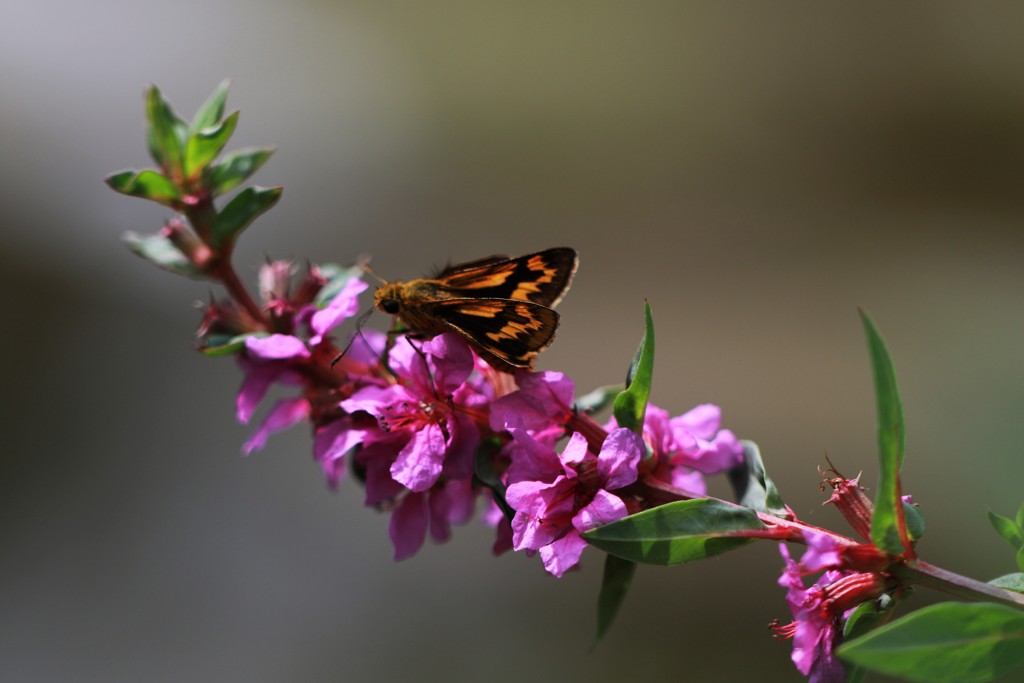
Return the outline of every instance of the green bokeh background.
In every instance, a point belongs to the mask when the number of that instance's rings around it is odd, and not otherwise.
[[[445,262],[566,245],[580,249],[582,266],[565,302],[560,335],[539,366],[568,372],[583,390],[620,380],[642,332],[642,300],[650,299],[659,337],[653,400],[677,414],[700,402],[718,402],[735,433],[757,441],[786,502],[806,521],[845,528],[817,490],[824,457],[874,487],[872,384],[856,306],[869,310],[887,338],[901,382],[909,434],[905,483],[929,521],[920,552],[927,561],[986,579],[1014,570],[1011,553],[987,526],[985,508],[1011,515],[1024,497],[1024,350],[1024,191],[1024,6],[1012,3],[815,3],[416,2],[10,0],[0,7],[0,279],[4,294],[3,454],[0,458],[0,680],[13,681],[659,680],[797,680],[786,643],[772,641],[767,623],[788,616],[776,579],[782,561],[769,543],[683,569],[642,568],[618,622],[601,647],[589,653],[601,564],[598,553],[585,554],[583,571],[554,581],[535,558],[490,556],[491,531],[474,523],[408,561],[392,563],[386,517],[365,508],[352,481],[328,493],[302,428],[274,438],[266,450],[245,460],[237,455],[247,431],[233,422],[233,400],[241,375],[232,361],[203,358],[189,348],[207,286],[171,276],[135,259],[117,242],[120,232],[157,230],[168,211],[106,190],[102,176],[127,166],[146,166],[141,92],[152,81],[189,115],[224,76],[234,79],[228,107],[243,110],[234,146],[276,143],[279,150],[255,181],[286,186],[283,201],[242,238],[237,264],[249,282],[266,257],[347,261],[366,253],[386,279],[414,278]]]

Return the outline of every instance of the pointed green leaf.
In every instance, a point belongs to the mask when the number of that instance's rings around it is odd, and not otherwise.
[[[608,554],[605,560],[603,578],[598,600],[598,608],[597,629],[592,649],[599,643],[610,628],[624,601],[632,582],[637,565],[633,562]]]
[[[634,562],[662,565],[673,565],[722,554],[750,542],[750,538],[742,536],[744,532],[766,529],[753,510],[712,499],[695,499],[670,503],[648,510],[584,533],[583,538],[596,547],[609,553]]]
[[[996,514],[988,509],[988,518],[993,527],[1001,537],[1015,549],[1019,549],[1024,547],[1024,533],[1014,520],[1009,519]]]
[[[627,428],[642,435],[644,420],[653,374],[654,352],[654,332],[652,315],[649,303],[645,301],[645,333],[627,374],[626,389],[619,394],[614,401],[613,412],[619,427]]]
[[[170,207],[176,207],[180,199],[180,194],[172,181],[155,170],[147,169],[141,171],[127,170],[108,175],[105,181],[114,191],[127,195],[151,200]]]
[[[181,176],[184,144],[187,136],[187,124],[175,113],[170,105],[162,96],[158,88],[154,84],[146,93],[146,115],[148,123],[147,140],[151,156],[164,170],[173,177]]]
[[[133,232],[127,232],[121,237],[127,247],[138,256],[165,270],[196,279],[203,279],[204,275],[189,260],[168,238],[161,234],[140,235]]]
[[[575,404],[577,410],[584,413],[595,413],[606,409],[612,406],[617,395],[623,391],[624,385],[608,385],[593,390],[584,395],[577,398]]]
[[[246,148],[226,154],[221,160],[207,167],[204,173],[205,177],[204,184],[213,196],[219,196],[235,188],[254,174],[269,158],[273,154],[274,148]]]
[[[258,217],[275,205],[279,199],[283,190],[280,186],[265,188],[253,186],[245,188],[240,192],[218,213],[214,229],[214,238],[217,247],[232,241]]]
[[[1002,588],[1019,592],[1024,592],[1024,573],[1014,573],[999,577],[988,582],[990,584]]]
[[[878,488],[872,520],[871,539],[880,549],[892,554],[900,554],[904,552],[899,525],[903,524],[899,477],[904,458],[905,436],[902,407],[891,357],[882,338],[874,324],[865,311],[860,311],[866,334],[874,379],[878,423],[877,427],[880,467]]]
[[[943,603],[922,609],[839,647],[837,653],[843,660],[878,672],[911,680],[932,683],[978,683],[992,680],[1024,664],[1024,612],[992,603]]]
[[[239,335],[213,334],[207,335],[201,338],[196,345],[197,350],[209,357],[220,357],[236,353],[242,349],[245,345],[245,341],[248,337],[257,336],[262,336],[262,333],[247,333]]]
[[[213,126],[222,120],[230,83],[230,79],[224,79],[215,89],[208,99],[200,107],[194,115],[189,130],[193,132]]]
[[[758,447],[753,441],[742,441],[744,456],[743,462],[728,471],[728,477],[733,488],[738,502],[742,506],[788,518],[790,514],[773,482],[766,473]]]
[[[1024,505],[1023,503],[1016,513],[1015,521],[1018,527],[1024,529]]]
[[[237,125],[239,112],[235,111],[221,122],[192,132],[186,146],[184,168],[187,177],[194,178],[201,172],[214,160],[224,147],[233,133]]]
[[[843,640],[848,641],[861,636],[886,623],[892,617],[895,601],[884,595],[881,599],[865,603],[854,609],[844,624]],[[846,683],[861,683],[868,672],[866,668],[858,666],[847,666],[846,671]]]

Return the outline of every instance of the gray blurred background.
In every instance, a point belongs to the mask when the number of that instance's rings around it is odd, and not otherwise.
[[[476,522],[409,561],[393,563],[385,518],[366,508],[354,482],[328,493],[303,427],[273,438],[265,451],[243,460],[238,449],[249,431],[234,423],[233,400],[241,375],[232,361],[203,358],[189,348],[207,286],[164,273],[135,258],[117,240],[123,230],[156,231],[169,214],[155,204],[116,195],[101,183],[110,171],[145,166],[142,91],[152,81],[188,116],[224,76],[234,79],[228,107],[243,110],[234,145],[276,144],[279,150],[255,181],[286,186],[283,201],[243,237],[236,261],[249,282],[266,257],[347,262],[367,252],[382,277],[416,277],[447,261],[571,244],[581,250],[582,266],[562,309],[563,327],[540,367],[567,371],[583,390],[620,380],[641,334],[643,298],[653,303],[658,341],[654,401],[677,414],[702,401],[721,404],[728,428],[759,443],[786,501],[807,521],[846,529],[832,510],[821,507],[817,471],[827,453],[843,472],[875,485],[871,381],[856,306],[868,308],[888,339],[901,380],[909,433],[905,483],[929,521],[920,554],[936,564],[985,579],[1013,571],[1011,553],[987,526],[985,508],[1011,515],[1022,499],[1024,223],[1024,5],[1009,3],[858,4],[855,8],[807,3],[414,2],[7,0],[0,8],[0,279],[4,294],[3,466],[0,488],[0,681],[623,680],[737,680],[755,670],[766,680],[798,680],[786,644],[772,641],[766,623],[789,616],[776,578],[782,561],[769,543],[688,568],[642,568],[617,625],[597,651],[590,653],[601,556],[587,552],[583,571],[554,581],[534,558],[490,556],[491,531]]]

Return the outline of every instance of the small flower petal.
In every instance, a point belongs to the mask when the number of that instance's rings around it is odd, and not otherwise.
[[[281,334],[273,334],[263,337],[248,337],[245,341],[246,348],[250,355],[267,360],[276,360],[309,357],[310,353],[304,342],[296,336]]]
[[[612,431],[602,444],[598,459],[598,471],[605,481],[603,488],[612,490],[624,487],[636,481],[638,475],[637,468],[641,458],[645,452],[645,446],[641,437],[633,431],[623,428],[619,428]]]
[[[410,493],[403,498],[392,514],[389,526],[389,534],[393,543],[395,560],[401,560],[415,555],[422,546],[425,540],[428,526],[428,508],[425,494]]]
[[[242,445],[242,454],[247,455],[264,447],[270,434],[283,430],[307,418],[310,412],[310,404],[305,398],[294,398],[292,399],[283,399],[277,403],[251,437]]]
[[[436,482],[441,473],[446,449],[445,437],[437,424],[428,424],[415,433],[398,455],[390,470],[393,478],[411,490],[418,492],[426,491]]]
[[[311,345],[316,346],[321,342],[324,336],[340,323],[356,314],[358,310],[358,295],[368,288],[368,284],[357,277],[353,277],[348,280],[345,285],[326,306],[312,315],[310,322],[310,326],[314,333],[310,340]]]

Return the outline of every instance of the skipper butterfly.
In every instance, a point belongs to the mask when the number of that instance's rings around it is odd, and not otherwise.
[[[384,283],[375,290],[375,308],[398,318],[414,337],[428,339],[447,331],[453,331],[465,338],[479,355],[499,371],[511,372],[518,368],[532,368],[537,355],[552,343],[560,318],[553,309],[568,289],[578,265],[578,254],[573,248],[554,248],[516,258],[494,256],[446,267],[432,278]]]

